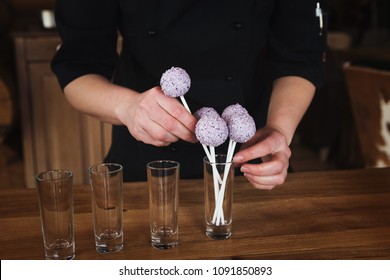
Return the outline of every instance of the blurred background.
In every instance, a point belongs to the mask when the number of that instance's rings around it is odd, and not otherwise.
[[[360,168],[369,167],[365,158],[358,129],[356,116],[351,99],[349,83],[346,79],[345,65],[367,67],[385,72],[390,70],[390,0],[328,0],[329,8],[327,16],[329,29],[326,74],[326,85],[318,91],[313,102],[299,127],[291,147],[293,151],[292,166],[295,171],[305,171]],[[59,42],[55,29],[42,23],[42,10],[53,10],[55,0],[0,0],[0,187],[26,187],[26,177],[40,170],[39,161],[27,147],[34,147],[39,135],[34,136],[34,131],[24,131],[27,124],[34,115],[29,115],[35,91],[40,91],[40,84],[32,80],[37,79],[47,87],[47,80],[43,81],[39,75],[47,77],[50,53],[41,55],[38,51],[44,50],[47,45],[54,45]],[[390,98],[385,84],[380,89],[385,104]],[[377,139],[382,146],[387,136],[382,135]],[[384,153],[390,156],[388,148],[384,148]],[[32,69],[41,69],[37,72],[31,73]],[[25,100],[24,94],[31,96]],[[390,134],[390,124],[386,132]],[[55,82],[50,85],[56,87]]]

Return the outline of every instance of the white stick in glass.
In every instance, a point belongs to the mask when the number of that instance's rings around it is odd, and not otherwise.
[[[231,162],[233,157],[236,144],[236,142],[230,139],[229,142],[228,150],[226,160],[227,165],[226,163],[224,170],[222,182],[218,198],[214,212],[212,223],[216,224],[218,227],[220,224],[224,224],[224,223],[223,203],[225,191],[227,179],[231,165]]]
[[[249,114],[245,112],[237,114],[232,114],[227,118],[228,120],[229,134],[230,138],[228,151],[227,156],[227,162],[230,163],[233,157],[235,147],[237,142],[240,143],[244,143],[254,136],[256,132],[256,125],[254,120]],[[217,227],[220,222],[224,224],[224,220],[222,219],[223,211],[223,201],[226,184],[227,174],[229,169],[225,169],[225,173],[223,178],[223,182],[219,194],[219,200],[216,207],[214,214],[213,219],[216,223]],[[226,164],[225,168],[229,167],[230,169],[230,164]],[[234,110],[231,112],[234,113]],[[215,215],[215,220],[214,219]]]

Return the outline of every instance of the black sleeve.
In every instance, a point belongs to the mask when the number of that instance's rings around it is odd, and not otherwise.
[[[277,0],[275,8],[270,23],[269,42],[268,50],[270,62],[270,75],[273,80],[285,76],[300,76],[310,81],[318,88],[324,83],[324,58],[326,47],[326,8],[327,10],[326,1],[304,0]],[[320,28],[320,20],[316,13],[317,2],[322,10],[323,20],[323,29]]]
[[[118,58],[116,48],[119,16],[117,0],[57,0],[55,8],[56,25],[62,40],[61,45],[54,57],[51,64],[52,70],[56,75],[62,89],[69,83],[75,79],[86,74],[99,74],[111,80]]]

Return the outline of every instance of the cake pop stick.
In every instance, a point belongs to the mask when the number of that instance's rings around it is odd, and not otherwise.
[[[213,174],[214,195],[215,205],[217,204],[219,193],[220,187],[218,187],[222,184],[222,180],[217,169],[216,165],[212,163],[215,163],[215,148],[211,146],[210,148],[210,152],[212,161],[209,160],[210,164],[211,163]]]
[[[244,107],[237,103],[226,107],[222,113],[221,117],[228,123],[233,116],[243,114],[248,114],[248,112]],[[236,144],[236,142],[231,140],[230,138],[228,147],[227,154],[226,162],[231,162]],[[215,223],[217,222],[217,217],[219,217],[218,224],[217,223],[218,226],[221,219],[221,223],[224,223],[223,218],[223,214],[222,207],[216,207],[213,218],[212,222]],[[224,175],[230,168],[230,164],[226,164],[225,166]],[[225,184],[221,184],[221,188],[225,188]]]
[[[191,111],[188,105],[184,96],[189,90],[191,85],[191,81],[190,77],[187,72],[183,69],[179,67],[172,67],[164,72],[160,80],[160,85],[162,90],[166,96],[173,97],[179,97],[183,105],[190,114]],[[211,156],[209,151],[206,146],[202,144],[203,148],[208,159],[211,161],[214,159]],[[198,110],[198,114],[202,114],[202,111]],[[222,182],[221,178],[218,177],[220,182]],[[218,113],[215,111],[216,115]]]
[[[160,80],[160,85],[162,90],[166,96],[173,97],[179,97],[183,105],[190,114],[191,111],[184,97],[184,96],[189,90],[191,85],[191,81],[190,77],[187,72],[183,69],[179,67],[172,67],[164,72]],[[212,159],[209,151],[205,145],[202,145],[207,157],[208,157],[209,161],[212,161]],[[198,110],[198,114],[202,114],[202,111]],[[214,112],[219,114],[216,111]]]
[[[228,163],[225,168],[222,185],[221,186],[217,203],[217,206],[214,212],[213,219],[212,221],[217,225],[220,223],[224,224],[223,215],[223,201],[226,184],[227,174],[229,171],[236,143],[244,143],[254,136],[256,129],[256,125],[252,117],[246,112],[242,112],[239,114],[233,115],[233,113],[225,116],[228,120],[229,135],[230,137],[229,146],[227,156],[227,161]]]
[[[218,224],[224,224],[224,216],[222,204],[223,204],[223,199],[225,191],[227,179],[229,172],[236,144],[236,142],[230,139],[229,142],[227,155],[226,160],[227,165],[226,163],[224,170],[223,177],[216,204],[216,205],[213,216],[212,222],[218,226],[220,225]]]
[[[180,99],[183,105],[187,110],[190,114],[191,112],[191,111],[187,103],[185,98],[183,97],[185,96],[180,96]]]

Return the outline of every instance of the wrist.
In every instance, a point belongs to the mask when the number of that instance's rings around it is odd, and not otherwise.
[[[117,120],[118,120],[120,124],[124,125],[128,122],[129,116],[129,115],[132,110],[131,108],[137,103],[137,99],[140,98],[140,94],[129,89],[125,88],[121,88],[120,91],[117,96],[116,104],[114,107],[114,115]]]
[[[270,131],[275,131],[283,136],[287,145],[290,145],[293,137],[294,135],[295,130],[290,130],[286,128],[286,126],[278,124],[271,123],[267,123],[265,127],[265,129],[272,130]]]

